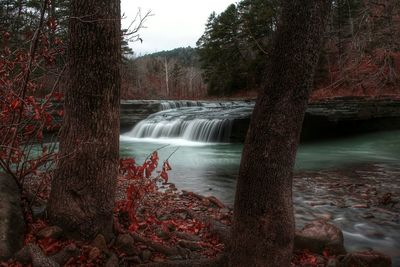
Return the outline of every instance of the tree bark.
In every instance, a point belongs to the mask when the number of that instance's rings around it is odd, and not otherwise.
[[[119,112],[120,90],[120,42],[121,38],[120,23],[120,0],[72,0],[70,5],[69,44],[68,51],[69,83],[65,96],[65,115],[60,144],[60,159],[54,176],[48,209],[51,222],[62,227],[70,237],[81,239],[88,239],[102,232],[107,238],[112,235],[113,210],[119,158]]]
[[[283,12],[274,42],[265,74],[264,85],[259,92],[243,151],[237,186],[234,210],[234,219],[231,235],[232,241],[228,250],[229,266],[279,266],[283,267],[290,266],[293,247],[294,231],[294,220],[292,198],[292,183],[293,171],[302,123],[313,81],[313,76],[322,44],[322,38],[331,4],[329,0],[306,1],[286,0],[283,7]]]

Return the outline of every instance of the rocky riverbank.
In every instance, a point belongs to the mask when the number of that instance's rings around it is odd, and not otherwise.
[[[6,241],[25,238],[25,245],[16,253],[15,249],[11,254],[3,255],[3,249],[1,252],[3,261],[0,266],[22,266],[17,264],[39,266],[75,266],[79,265],[104,266],[141,266],[145,267],[156,266],[193,266],[200,262],[206,262],[211,258],[220,259],[229,240],[230,228],[232,221],[232,209],[226,206],[214,197],[206,197],[192,192],[180,191],[172,183],[160,184],[158,190],[148,194],[143,198],[136,211],[136,216],[138,220],[136,231],[125,230],[125,219],[119,215],[115,227],[115,237],[111,242],[107,242],[103,236],[99,234],[93,241],[73,241],[66,238],[61,228],[50,225],[46,222],[46,213],[42,210],[33,214],[33,218],[27,213],[28,230],[24,237],[19,233],[7,236]],[[295,237],[295,252],[292,260],[293,266],[304,267],[321,266],[338,267],[391,267],[391,259],[383,254],[369,250],[347,253],[344,247],[343,232],[323,218],[306,224],[303,228],[297,231]],[[125,188],[136,181],[120,180],[118,188],[118,201],[123,200]],[[35,205],[46,205],[45,199],[39,199]],[[29,181],[30,186],[35,186],[35,181]],[[21,223],[22,218],[18,217]]]

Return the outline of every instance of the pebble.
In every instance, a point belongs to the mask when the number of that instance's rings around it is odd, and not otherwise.
[[[151,251],[146,249],[147,250],[142,251],[141,256],[142,260],[145,262],[149,261],[152,255],[152,252]]]

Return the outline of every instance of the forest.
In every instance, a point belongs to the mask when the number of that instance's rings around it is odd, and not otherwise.
[[[153,267],[184,266],[235,267],[395,267],[400,265],[400,2],[396,0],[243,0],[227,5],[221,13],[211,11],[195,45],[138,55],[132,47],[133,43],[147,43],[142,34],[155,13],[139,9],[128,27],[121,26],[126,14],[119,0],[0,0],[0,267],[41,266],[130,266]]]
[[[122,78],[122,99],[199,99],[216,96],[232,97],[239,96],[255,97],[257,89],[262,81],[262,62],[268,59],[268,51],[280,11],[280,1],[271,0],[267,1],[244,0],[229,6],[220,14],[212,13],[207,20],[204,33],[200,36],[196,47],[183,47],[137,57],[127,43],[138,40],[136,35],[131,33],[137,29],[123,29],[122,52],[124,58],[121,72]],[[399,4],[395,1],[346,0],[334,2],[327,31],[324,36],[324,44],[315,77],[313,99],[340,96],[371,96],[398,95],[399,43]],[[20,45],[22,35],[31,33],[37,23],[40,6],[40,1],[16,1],[5,1],[2,5],[2,28],[7,29],[11,36],[8,44],[11,49]],[[50,15],[54,20],[53,31],[48,27],[49,48],[55,57],[57,70],[36,74],[43,76],[44,83],[50,84],[54,79],[54,73],[58,73],[65,64],[64,52],[67,38],[67,0],[57,0],[49,11]],[[42,95],[49,90],[48,84],[38,93]]]

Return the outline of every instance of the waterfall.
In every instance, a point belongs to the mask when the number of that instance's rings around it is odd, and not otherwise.
[[[170,100],[172,101],[164,101],[160,103],[161,110],[166,110],[179,108],[184,107],[189,107],[202,106],[202,104],[200,102],[196,101],[183,101],[185,100],[174,101]]]
[[[244,102],[234,102],[227,104],[221,104],[218,102],[213,102],[179,101],[169,101],[161,103],[161,108],[166,109],[150,115],[146,119],[141,121],[129,132],[124,135],[127,139],[131,138],[136,139],[145,139],[152,142],[156,139],[162,142],[172,141],[171,139],[186,141],[213,143],[224,142],[230,142],[234,122],[238,119],[249,118],[254,105]]]
[[[231,119],[196,119],[187,121],[178,119],[174,121],[163,121],[157,122],[146,120],[139,122],[129,134],[131,137],[140,138],[181,138],[186,140],[202,142],[229,142],[232,123]]]

